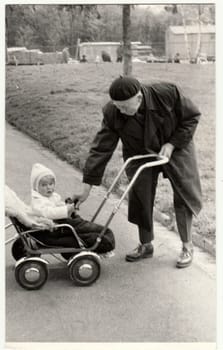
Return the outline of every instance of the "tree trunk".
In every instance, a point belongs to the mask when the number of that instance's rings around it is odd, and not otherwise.
[[[8,22],[7,18],[6,17],[6,26],[5,41],[5,64],[8,64],[9,60],[7,46],[8,48],[7,40],[7,36]]]
[[[11,5],[7,5],[5,8],[5,64],[8,64],[9,60],[8,52],[7,47],[8,49],[8,41],[9,25],[9,19],[11,15],[12,17],[12,9]]]
[[[131,10],[130,5],[122,5],[123,7],[122,15],[123,27],[123,76],[127,76],[131,75],[132,71],[132,58],[131,43],[130,32],[131,24],[131,20],[130,16]]]
[[[201,6],[202,5],[198,4],[198,32],[197,43],[195,55],[196,62],[198,62],[198,58],[200,54],[201,48]]]
[[[184,10],[183,5],[180,5],[182,17],[183,24],[184,30],[184,38],[186,49],[187,54],[187,58],[190,62],[191,60],[191,55],[189,46],[188,41],[188,37],[187,35],[186,24]]]
[[[70,52],[72,57],[74,57],[75,53],[76,44],[74,32],[75,28],[75,9],[72,4],[71,7],[71,19],[70,40]]]

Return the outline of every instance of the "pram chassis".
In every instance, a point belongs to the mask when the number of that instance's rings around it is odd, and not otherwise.
[[[7,240],[4,244],[7,244],[13,241],[15,245],[19,238],[21,240],[26,252],[26,256],[18,257],[13,254],[14,257],[17,261],[15,265],[15,277],[17,282],[24,288],[30,290],[38,289],[44,285],[48,277],[48,261],[44,259],[40,255],[51,254],[61,254],[64,258],[68,252],[71,256],[67,262],[71,280],[73,280],[75,284],[82,286],[88,286],[95,282],[100,277],[100,258],[98,254],[94,252],[100,243],[104,234],[113,218],[119,209],[123,201],[142,171],[147,168],[161,165],[167,163],[169,159],[166,157],[155,154],[147,154],[145,155],[140,155],[128,158],[121,168],[105,195],[97,210],[92,218],[91,222],[94,222],[100,212],[111,194],[114,187],[128,165],[131,162],[138,160],[155,158],[155,159],[140,166],[117,203],[114,207],[95,243],[92,247],[86,248],[73,227],[67,224],[56,225],[55,228],[67,227],[71,230],[80,248],[70,247],[65,247],[47,246],[31,235],[40,231],[41,230],[30,230],[22,231],[19,226],[20,224],[16,218],[10,217],[11,221],[18,233],[13,237]],[[12,224],[8,224],[5,228],[8,228]]]

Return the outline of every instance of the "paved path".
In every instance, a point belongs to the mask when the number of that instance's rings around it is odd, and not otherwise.
[[[28,292],[22,289],[16,282],[14,278],[14,262],[10,252],[10,246],[6,246],[6,341],[10,343],[19,342],[134,342],[144,342],[148,343],[159,342],[165,343],[174,342],[191,342],[195,345],[199,342],[207,342],[214,343],[216,338],[216,297],[215,262],[213,257],[197,248],[193,265],[186,269],[181,270],[174,268],[180,247],[179,237],[157,223],[155,225],[156,238],[154,242],[155,248],[155,254],[153,259],[148,259],[135,263],[127,263],[124,259],[125,253],[134,248],[138,242],[136,228],[126,221],[127,208],[124,203],[110,224],[115,234],[117,245],[115,257],[102,261],[102,274],[96,283],[87,288],[75,287],[69,279],[66,266],[59,263],[49,256],[49,261],[52,262],[48,281],[41,290]],[[7,125],[6,130],[6,182],[24,201],[29,202],[29,179],[32,163],[39,162],[45,164],[57,174],[57,191],[65,197],[81,189],[81,174],[34,141]],[[94,189],[88,201],[82,205],[80,212],[83,217],[90,219],[102,199],[104,191],[102,187]],[[116,199],[112,197],[97,221],[103,223],[112,209]],[[13,228],[6,231],[6,238],[14,234]],[[11,349],[16,348],[11,344]]]

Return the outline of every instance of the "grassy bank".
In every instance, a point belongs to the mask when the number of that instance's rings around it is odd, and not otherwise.
[[[113,79],[122,73],[122,64],[115,64],[105,63],[97,66],[93,64],[29,66],[6,67],[6,119],[10,123],[39,141],[45,146],[56,152],[61,158],[66,160],[77,168],[82,169],[91,142],[100,125],[102,116],[101,108],[108,99],[108,87]],[[198,106],[202,113],[202,118],[196,133],[195,138],[203,192],[204,207],[198,218],[194,222],[194,231],[215,241],[215,96],[214,65],[145,64],[135,63],[133,69],[134,75],[141,81],[145,83],[157,80],[167,80],[179,84]],[[160,177],[156,200],[156,208],[167,215],[169,225],[173,225],[172,193],[168,181]],[[121,149],[120,144],[106,170],[104,178],[104,185],[109,185],[122,164]],[[125,175],[118,187],[124,186],[126,181]]]

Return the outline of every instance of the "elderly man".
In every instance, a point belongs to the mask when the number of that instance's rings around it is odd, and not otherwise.
[[[158,175],[161,171],[172,185],[177,226],[182,243],[182,250],[175,266],[182,268],[190,265],[193,258],[192,231],[191,233],[193,215],[197,215],[201,208],[201,188],[193,140],[193,136],[200,117],[200,113],[196,106],[172,83],[161,82],[148,85],[143,85],[136,79],[132,77],[119,77],[112,82],[109,91],[111,101],[107,103],[103,109],[103,119],[101,129],[97,134],[94,140],[84,167],[83,182],[83,190],[81,194],[74,195],[73,199],[78,199],[78,205],[85,201],[89,195],[92,185],[100,185],[105,168],[111,157],[120,138],[123,146],[123,160],[138,154],[157,153],[169,157],[169,163],[158,167],[149,168],[141,173],[129,194],[128,213],[128,220],[138,226],[140,245],[126,256],[126,261],[134,262],[144,258],[153,257],[153,247],[152,242],[154,238],[153,227],[153,208]],[[129,181],[139,166],[143,164],[141,160],[127,166],[126,173]]]

